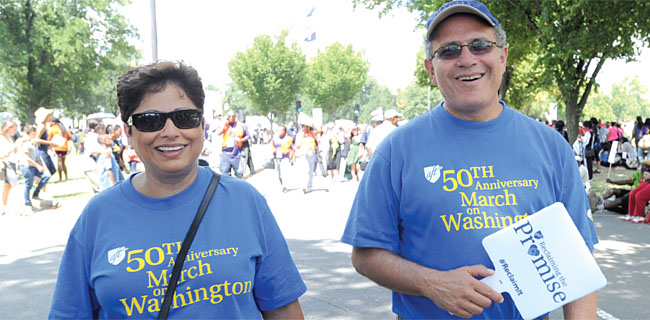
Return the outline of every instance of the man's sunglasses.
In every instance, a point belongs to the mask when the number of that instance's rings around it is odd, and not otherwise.
[[[433,57],[439,56],[438,57],[443,60],[456,59],[461,55],[463,47],[468,47],[469,51],[474,55],[481,55],[489,53],[492,51],[493,46],[497,45],[497,42],[488,41],[484,41],[475,41],[471,43],[466,45],[462,45],[454,44],[445,46],[440,48],[433,52]]]
[[[180,129],[190,129],[198,127],[201,123],[202,119],[202,111],[195,109],[186,109],[184,110],[180,110],[169,112],[145,112],[131,115],[128,120],[126,125],[133,126],[139,131],[144,132],[155,132],[163,129],[166,123],[168,118],[170,118],[176,127]]]

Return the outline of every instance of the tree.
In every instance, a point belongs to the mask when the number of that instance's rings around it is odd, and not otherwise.
[[[590,96],[585,108],[583,119],[595,117],[604,121],[613,121],[618,119],[627,120],[633,120],[638,116],[646,116],[650,110],[650,102],[642,97],[648,93],[648,89],[642,85],[637,77],[626,77],[622,83],[614,84],[609,95],[601,92],[597,92]]]
[[[384,110],[388,109],[393,107],[394,103],[393,93],[386,87],[378,84],[375,78],[368,76],[357,97],[353,99],[353,104],[359,104],[360,106],[359,123],[370,123],[371,119],[371,112],[381,107]],[[353,109],[348,109],[344,114],[349,118],[353,116]]]
[[[70,114],[86,113],[97,110],[97,103],[101,101],[105,107],[114,107],[115,74],[120,74],[129,69],[127,61],[132,61],[137,55],[136,49],[127,42],[127,38],[137,36],[133,28],[127,25],[124,17],[117,13],[117,5],[123,5],[127,1],[119,0],[110,1],[102,0],[48,0],[44,1],[24,0],[0,0],[0,59],[3,63],[0,72],[3,83],[4,94],[10,101],[12,111],[24,122],[32,122],[33,112],[40,106],[59,108]],[[106,90],[111,86],[110,95]]]
[[[500,22],[509,37],[509,68],[515,68],[520,59],[532,52],[537,52],[536,64],[544,67],[539,80],[543,86],[556,85],[559,89],[564,104],[570,139],[574,140],[578,133],[578,122],[592,89],[596,84],[596,79],[604,63],[609,59],[623,59],[632,60],[638,55],[640,47],[647,46],[650,41],[650,1],[638,0],[634,1],[622,0],[601,1],[585,0],[532,1],[528,0],[486,1],[487,6]],[[396,6],[405,5],[410,11],[420,11],[422,22],[426,21],[428,14],[437,10],[444,0],[429,1],[425,0],[354,0],[355,4],[363,4],[370,8],[383,5],[382,14]],[[510,82],[507,71],[504,80],[506,89]]]
[[[309,66],[308,78],[309,80],[305,90],[307,95],[311,98],[315,105],[322,108],[324,113],[329,115],[329,121],[335,121],[342,107],[351,102],[354,97],[361,91],[363,85],[366,80],[368,69],[368,62],[364,60],[361,52],[354,52],[351,45],[344,46],[336,42],[326,48],[324,52],[318,50],[317,56],[311,59]]]
[[[297,44],[293,42],[289,48],[285,43],[288,32],[284,31],[273,41],[269,35],[260,35],[255,38],[252,46],[248,48],[243,52],[239,52],[229,63],[230,76],[235,84],[248,98],[257,112],[267,117],[272,124],[276,115],[285,113],[293,105],[296,98],[301,92],[305,81],[306,59]]]
[[[248,97],[242,91],[237,88],[236,84],[231,82],[228,86],[224,94],[223,102],[224,106],[228,104],[228,109],[236,111],[236,112],[242,110],[246,114],[254,114],[256,110]]]
[[[440,92],[437,88],[428,86],[427,87],[423,87],[418,84],[416,80],[403,90],[399,90],[397,97],[398,112],[401,112],[406,119],[412,119],[428,111],[429,109],[434,107],[443,100],[443,98]]]

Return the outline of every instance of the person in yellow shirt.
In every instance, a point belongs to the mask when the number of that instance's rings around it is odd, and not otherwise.
[[[312,190],[313,178],[317,161],[317,156],[316,152],[317,144],[315,136],[312,130],[312,125],[310,120],[305,118],[305,119],[299,121],[302,126],[302,131],[296,134],[296,146],[298,153],[304,160],[308,168],[305,188],[302,189],[305,194],[310,193]]]

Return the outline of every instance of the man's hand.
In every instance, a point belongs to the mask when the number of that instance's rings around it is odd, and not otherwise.
[[[376,248],[367,248],[353,247],[352,261],[355,268],[358,272],[379,284],[393,291],[410,295],[427,297],[440,307],[457,316],[467,318],[482,313],[484,308],[489,307],[494,301],[499,303],[503,302],[503,296],[498,292],[476,278],[490,276],[495,272],[482,265],[467,266],[447,271],[442,271],[430,268],[405,259],[387,250]]]
[[[490,307],[493,301],[500,303],[503,302],[503,296],[486,284],[477,279],[476,277],[486,277],[491,275],[495,272],[481,265],[476,265],[472,266],[468,266],[448,271],[435,271],[430,273],[422,287],[423,295],[429,298],[440,307],[460,317],[469,318],[475,315],[482,313],[484,308]]]

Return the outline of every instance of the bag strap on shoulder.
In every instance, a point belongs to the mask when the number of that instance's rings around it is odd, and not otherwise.
[[[194,238],[207,208],[219,183],[220,175],[214,172],[209,186],[204,196],[194,219],[186,235],[179,252],[176,258],[170,281],[168,285],[167,290],[164,297],[162,306],[159,314],[158,319],[167,319],[168,314],[181,270],[190,246]]]

